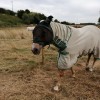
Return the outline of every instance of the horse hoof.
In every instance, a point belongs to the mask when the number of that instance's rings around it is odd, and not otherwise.
[[[76,76],[74,75],[72,75],[72,78],[76,78]]]
[[[93,72],[93,69],[91,68],[88,70],[91,72]]]
[[[86,70],[87,71],[88,71],[92,72],[93,70],[93,68],[91,68],[87,67]]]
[[[54,86],[53,90],[54,89],[55,92],[56,90],[58,93],[59,90],[59,86]]]
[[[59,92],[61,90],[61,86],[59,85],[57,85],[53,87],[53,90],[57,92]]]
[[[90,71],[90,68],[88,67],[86,67],[86,71]]]

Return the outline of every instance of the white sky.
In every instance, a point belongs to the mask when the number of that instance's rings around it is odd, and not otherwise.
[[[30,11],[42,13],[46,15],[46,16],[53,15],[54,17],[54,19],[58,19],[60,21],[65,21],[77,23],[91,22],[94,23],[94,22],[97,23],[98,19],[100,16],[99,12],[100,10],[100,0],[13,0],[13,5],[13,9],[14,11],[21,10],[29,9]],[[12,10],[12,2],[11,2],[12,0],[4,0],[0,1],[0,7],[1,7],[5,8],[10,9]]]

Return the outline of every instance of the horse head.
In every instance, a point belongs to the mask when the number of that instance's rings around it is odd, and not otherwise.
[[[41,48],[42,48],[47,45],[51,44],[53,40],[53,32],[51,27],[50,26],[50,22],[51,22],[53,17],[51,16],[50,16],[45,19],[47,20],[43,20],[38,23],[35,27],[33,31],[33,39],[32,50],[33,54],[39,54],[41,50]]]

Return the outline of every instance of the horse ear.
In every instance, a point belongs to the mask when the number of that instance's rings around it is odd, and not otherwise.
[[[52,22],[53,16],[48,16],[45,21],[46,21],[47,24],[50,25],[51,20]]]
[[[53,15],[52,17],[51,15],[47,17],[49,20],[50,21],[52,21],[53,17]]]

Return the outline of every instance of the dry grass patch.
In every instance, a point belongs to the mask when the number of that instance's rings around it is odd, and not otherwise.
[[[6,28],[0,29],[0,39],[23,39],[31,37],[29,38],[31,38],[32,34],[32,33],[27,31],[26,28],[27,27],[23,27],[19,28],[20,27],[16,28]]]
[[[32,38],[32,34],[31,32],[27,32],[26,28],[14,28],[10,29],[4,29],[0,30],[1,31],[6,32],[4,36],[0,39],[0,100],[100,100],[100,62],[98,61],[95,66],[96,66],[95,71],[91,73],[85,71],[85,67],[86,57],[81,58],[73,69],[76,71],[76,79],[71,78],[71,74],[70,70],[67,70],[64,77],[63,77],[61,81],[62,83],[62,89],[59,93],[52,91],[52,88],[54,84],[55,79],[58,78],[57,67],[57,60],[56,62],[57,54],[56,49],[52,45],[50,49],[45,48],[44,53],[45,51],[45,64],[43,65],[40,63],[42,60],[41,54],[37,56],[33,55],[31,51]],[[23,33],[24,37],[25,38],[21,38],[21,33]],[[13,35],[13,36],[10,35],[14,34]]]

